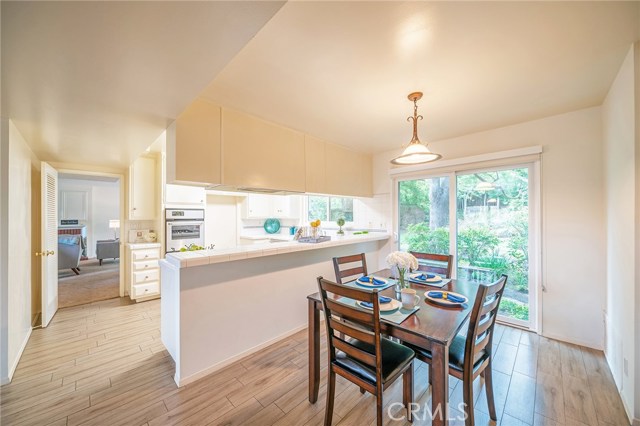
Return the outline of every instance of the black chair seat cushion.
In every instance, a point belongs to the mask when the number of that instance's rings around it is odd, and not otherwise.
[[[382,379],[383,383],[396,376],[398,372],[403,370],[406,366],[412,362],[415,357],[415,352],[411,349],[403,345],[391,341],[385,338],[381,338],[382,364]],[[350,357],[346,356],[337,358],[336,357],[335,364],[356,375],[372,383],[376,383],[376,372],[374,368],[360,362]],[[375,355],[375,349],[373,345],[354,339],[349,341],[349,343],[362,350]]]
[[[449,348],[449,367],[461,371],[463,370],[466,341],[466,336],[460,335],[456,335]],[[433,359],[430,351],[405,343],[405,345],[415,351],[419,358],[425,358],[429,360]],[[487,353],[483,350],[481,354],[477,358],[476,362],[474,364],[474,369],[480,365],[487,357]]]

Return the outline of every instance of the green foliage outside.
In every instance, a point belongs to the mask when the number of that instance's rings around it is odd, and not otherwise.
[[[527,305],[523,303],[519,302],[503,297],[500,306],[500,312],[503,314],[513,318],[525,321],[529,319],[529,310]]]

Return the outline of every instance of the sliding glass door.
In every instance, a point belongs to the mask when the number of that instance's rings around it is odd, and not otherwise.
[[[532,182],[533,165],[519,166],[472,171],[452,172],[446,175],[399,181],[397,187],[398,205],[397,216],[399,249],[432,253],[450,253],[454,255],[454,278],[480,283],[494,282],[502,274],[507,274],[509,278],[500,307],[500,320],[531,328],[535,310],[535,267],[537,263],[532,261],[535,233],[530,232],[531,227],[537,227],[537,218],[530,202],[535,188]]]
[[[481,283],[495,281],[503,274],[509,275],[499,312],[504,320],[525,325],[529,323],[531,307],[529,277],[530,272],[529,227],[530,218],[529,199],[529,167],[521,167],[511,169],[484,171],[458,175],[456,179],[457,262],[457,278]]]

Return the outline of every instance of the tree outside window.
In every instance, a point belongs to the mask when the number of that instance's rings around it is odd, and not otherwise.
[[[338,219],[342,218],[347,222],[353,222],[353,198],[318,196],[308,196],[308,220],[320,219],[322,221],[336,222]]]

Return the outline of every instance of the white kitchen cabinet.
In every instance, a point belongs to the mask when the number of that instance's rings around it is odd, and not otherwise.
[[[203,207],[206,201],[206,195],[205,188],[185,185],[180,185],[166,184],[164,193],[165,197],[164,204],[168,206],[186,206],[184,205]]]
[[[242,206],[242,217],[246,219],[281,218],[299,218],[300,202],[300,196],[294,195],[274,195],[250,194],[244,200]]]
[[[157,211],[156,204],[157,183],[156,180],[156,159],[151,157],[140,157],[131,164],[129,171],[129,220],[155,220]]]
[[[148,244],[127,244],[126,250],[127,280],[127,288],[130,299],[137,302],[144,301],[156,298],[160,296],[160,275],[159,270],[160,248],[160,244],[154,243]]]

